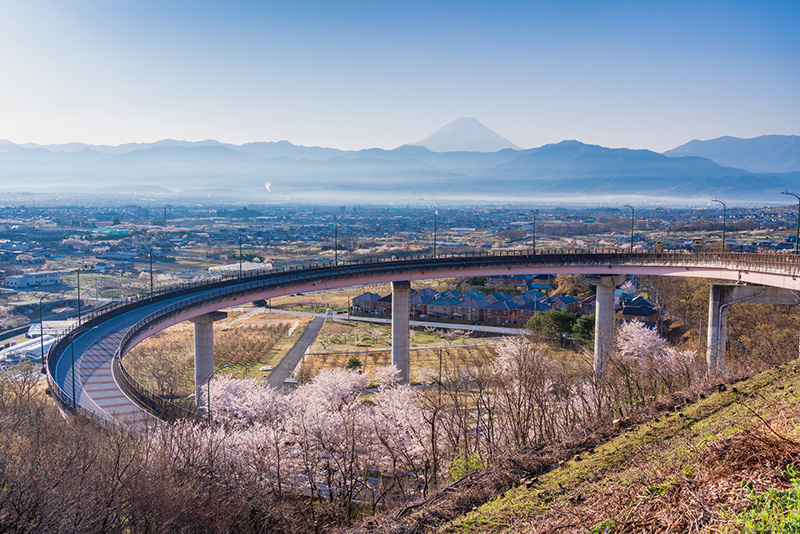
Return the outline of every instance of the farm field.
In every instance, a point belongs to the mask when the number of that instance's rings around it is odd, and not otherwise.
[[[215,366],[230,365],[221,373],[238,378],[255,378],[261,381],[268,375],[268,371],[260,371],[262,367],[276,364],[299,336],[311,318],[303,316],[289,316],[267,312],[255,308],[251,311],[228,310],[228,319],[214,323],[214,352]],[[152,336],[138,345],[125,356],[123,363],[134,378],[153,391],[167,397],[185,397],[194,393],[194,353],[193,324],[181,323]]]
[[[496,356],[496,345],[476,345],[467,347],[459,346],[444,346],[436,348],[411,348],[410,355],[410,373],[412,382],[420,380],[422,374],[428,372],[438,373],[440,363],[446,369],[451,369],[455,366],[471,366],[492,359]],[[303,364],[302,373],[304,377],[313,377],[324,369],[346,367],[350,358],[357,358],[361,363],[360,368],[361,372],[371,374],[375,367],[387,366],[391,364],[391,349],[371,350],[330,353],[310,353]]]
[[[352,350],[358,351],[370,349],[389,349],[391,345],[391,326],[357,321],[336,320],[326,322],[312,347],[310,352],[344,352]],[[445,329],[432,327],[412,328],[410,332],[410,339],[412,346],[441,346],[452,345],[485,344],[487,340],[498,339],[497,336],[483,337],[474,337],[468,332],[452,328]]]

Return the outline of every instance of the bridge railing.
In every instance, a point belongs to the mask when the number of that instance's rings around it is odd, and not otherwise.
[[[149,407],[156,415],[196,417],[196,411],[158,396],[137,382],[122,365],[122,358],[132,340],[150,326],[200,306],[227,299],[237,294],[248,295],[259,289],[265,290],[294,285],[303,280],[321,281],[355,277],[360,274],[391,274],[395,272],[405,272],[416,267],[426,271],[487,266],[561,265],[578,263],[600,265],[621,264],[664,264],[665,262],[692,265],[707,263],[717,265],[735,263],[742,267],[785,272],[788,268],[800,275],[800,255],[772,252],[767,253],[664,251],[645,251],[625,252],[618,249],[582,249],[524,250],[512,251],[479,251],[455,254],[411,255],[399,258],[393,257],[369,258],[328,263],[310,262],[306,264],[260,271],[220,275],[211,280],[202,280],[159,289],[152,293],[115,301],[100,309],[86,315],[77,329],[86,330],[120,314],[160,302],[180,299],[139,322],[125,334],[114,359],[114,375],[127,393]],[[55,397],[68,409],[77,404],[55,381],[57,361],[62,357],[70,339],[81,334],[73,331],[61,337],[51,346],[47,356],[48,382]]]

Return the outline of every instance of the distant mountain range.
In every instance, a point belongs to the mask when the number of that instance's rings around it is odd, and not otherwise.
[[[669,156],[694,156],[705,157],[725,166],[739,168],[753,172],[800,172],[800,136],[792,135],[766,135],[760,137],[745,139],[727,136],[705,141],[695,140],[663,153]]]
[[[800,171],[796,164],[797,136],[768,136],[751,140],[722,139],[685,145],[663,154],[647,150],[613,149],[569,140],[523,151],[473,119],[458,119],[423,141],[391,150],[375,149],[344,151],[330,148],[297,146],[286,141],[232,145],[210,140],[198,142],[167,140],[150,143],[103,146],[74,143],[44,146],[0,141],[0,191],[37,191],[107,196],[111,198],[171,197],[171,202],[212,200],[266,203],[278,201],[365,202],[465,202],[496,201],[617,203],[636,198],[672,204],[702,202],[714,197],[743,202],[775,202],[783,200],[779,194],[783,189],[797,190],[800,185]],[[737,150],[716,149],[722,154],[755,154],[750,160],[724,165],[696,153],[711,147],[741,142]],[[449,150],[469,145],[473,150]],[[506,148],[492,150],[491,142]],[[768,168],[786,171],[751,171]]]

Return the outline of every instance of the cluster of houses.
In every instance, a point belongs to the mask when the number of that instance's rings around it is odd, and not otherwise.
[[[595,313],[595,295],[580,299],[558,293],[547,295],[554,290],[551,285],[533,282],[529,280],[522,281],[510,280],[519,292],[513,295],[503,291],[486,294],[476,291],[462,292],[452,289],[440,292],[428,288],[409,291],[409,311],[413,317],[472,322],[524,325],[534,315],[553,309],[563,310],[583,315]],[[617,290],[615,294],[615,307],[621,321],[639,320],[654,327],[658,319],[658,309],[643,297]],[[354,313],[390,315],[392,306],[392,294],[383,296],[370,292],[366,292],[352,299],[351,308]]]

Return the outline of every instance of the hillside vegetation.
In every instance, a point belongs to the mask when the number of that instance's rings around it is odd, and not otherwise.
[[[459,481],[453,491],[441,493],[424,505],[385,518],[380,530],[388,532],[419,532],[434,529],[444,533],[557,532],[621,533],[626,532],[798,532],[800,528],[800,477],[797,470],[800,457],[800,404],[800,365],[797,361],[782,365],[735,384],[719,384],[713,394],[697,394],[694,399],[676,400],[650,415],[649,421],[636,424],[617,420],[613,426],[567,440],[562,444],[524,451],[499,461],[494,468]]]

